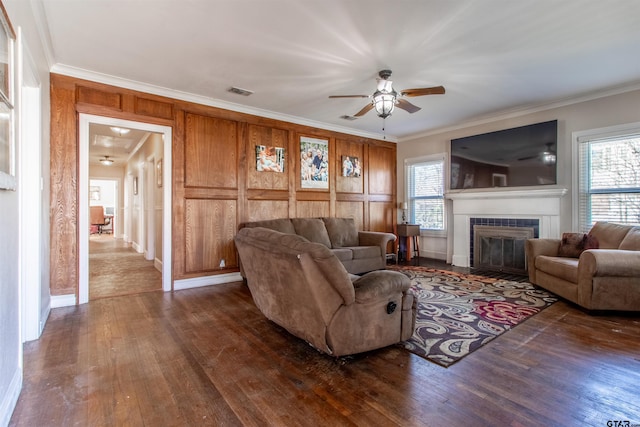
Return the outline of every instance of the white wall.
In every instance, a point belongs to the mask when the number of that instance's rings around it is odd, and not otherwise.
[[[562,198],[561,206],[560,229],[570,231],[572,227],[572,206],[571,193],[572,181],[571,158],[571,138],[572,132],[636,122],[640,121],[640,89],[628,92],[603,97],[527,113],[511,114],[502,118],[497,117],[493,120],[486,120],[481,123],[463,123],[438,133],[398,142],[397,147],[398,191],[398,201],[405,200],[405,178],[404,163],[405,159],[439,153],[448,152],[451,139],[474,135],[551,120],[558,120],[558,144],[557,151],[558,171],[558,184],[554,186],[544,186],[565,188],[569,190],[568,194]],[[421,248],[433,248],[440,252],[448,243],[446,238],[422,238]],[[455,230],[449,230],[448,241],[452,240]],[[448,176],[445,181],[449,182]],[[446,259],[442,256],[437,258]]]
[[[0,394],[0,425],[7,425],[22,386],[22,352],[20,314],[20,278],[19,263],[20,237],[19,233],[20,221],[20,192],[0,190],[0,326]],[[16,33],[21,30],[25,43],[24,47],[35,69],[32,70],[40,84],[41,106],[41,143],[40,164],[34,165],[36,172],[41,174],[42,184],[40,226],[42,238],[40,242],[40,259],[33,259],[42,268],[41,279],[41,295],[24,295],[29,301],[34,300],[48,307],[49,301],[49,209],[49,119],[50,115],[49,100],[49,65],[40,38],[36,21],[29,1],[19,0],[2,0]],[[15,111],[19,114],[20,110],[19,99],[15,99]],[[25,171],[18,169],[16,175],[18,182]],[[16,84],[21,84],[22,76],[16,76]],[[38,307],[39,311],[46,312],[46,307]],[[15,138],[20,139],[19,127]],[[15,164],[21,164],[18,157]],[[17,86],[15,94],[20,93]]]

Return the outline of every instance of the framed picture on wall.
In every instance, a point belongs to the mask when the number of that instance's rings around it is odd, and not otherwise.
[[[329,189],[329,166],[328,143],[328,139],[323,139],[300,136],[300,158],[301,188],[306,189]]]
[[[280,147],[267,146],[263,145],[258,145],[255,147],[256,155],[256,170],[260,172],[276,172],[283,173],[285,164],[285,149]]]
[[[352,177],[356,178],[361,176],[362,170],[362,166],[359,158],[354,156],[342,156],[342,177]]]
[[[14,136],[14,114],[12,86],[13,82],[13,45],[15,38],[15,34],[9,20],[3,4],[0,1],[0,120],[0,189],[12,190],[16,190],[15,167],[15,154],[16,150]]]

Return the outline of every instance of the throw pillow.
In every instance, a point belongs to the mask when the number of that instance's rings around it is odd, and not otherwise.
[[[593,235],[590,233],[588,233],[585,238],[584,245],[584,250],[593,249],[599,249],[599,242],[597,238]]]
[[[579,258],[583,251],[589,249],[598,249],[598,242],[595,237],[584,233],[563,233],[560,247],[558,252],[558,256],[565,257]]]

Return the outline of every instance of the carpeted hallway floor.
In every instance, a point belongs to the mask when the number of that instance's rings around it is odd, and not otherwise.
[[[145,259],[143,254],[138,253],[121,239],[115,239],[110,235],[95,235],[90,236],[89,253],[89,299],[93,300],[108,297],[134,294],[152,291],[162,291],[162,281],[161,272],[156,269],[153,262]]]

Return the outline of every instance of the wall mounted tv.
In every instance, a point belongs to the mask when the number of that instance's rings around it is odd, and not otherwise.
[[[450,163],[450,190],[460,189],[549,185],[556,184],[557,120],[553,120],[499,131],[451,140]]]

